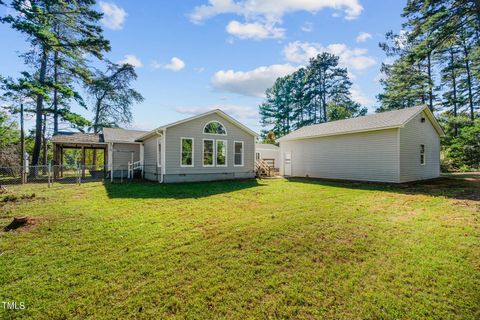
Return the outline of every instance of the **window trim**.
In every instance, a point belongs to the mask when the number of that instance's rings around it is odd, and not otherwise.
[[[244,141],[234,141],[233,148],[233,161],[234,167],[243,167],[244,165]],[[236,156],[235,147],[236,143],[241,143],[242,145],[242,150],[241,155],[242,163],[240,165],[235,163],[235,154]]]
[[[195,145],[193,137],[181,137],[180,140],[180,167],[188,168],[189,167],[194,167],[194,145]],[[192,164],[190,165],[183,165],[182,161],[183,151],[182,149],[183,145],[183,140],[192,140]]]
[[[202,166],[205,167],[213,167],[215,166],[216,158],[216,149],[215,140],[213,139],[206,138],[202,139]],[[207,164],[205,164],[204,160],[205,160],[204,156],[205,152],[205,141],[212,141],[212,163],[211,165]]]
[[[425,144],[420,144],[420,149],[421,147],[420,154],[420,164],[421,166],[425,166],[426,164],[426,151],[425,153],[426,148]],[[423,164],[422,161],[422,155],[423,157]],[[422,150],[422,145],[423,147],[423,153]]]
[[[217,140],[215,140],[215,165],[218,167],[228,167],[228,142],[227,140],[219,139]],[[217,143],[220,141],[224,143],[225,157],[225,164],[223,165],[219,165],[217,161],[218,160],[217,155],[218,151],[218,147]]]
[[[202,133],[205,134],[209,135],[222,136],[227,136],[228,134],[227,130],[225,125],[219,121],[215,120],[211,120],[204,125]],[[211,133],[206,133],[205,130],[206,126],[211,123],[214,123],[212,122],[216,122],[218,123],[224,128],[225,132],[225,134]]]

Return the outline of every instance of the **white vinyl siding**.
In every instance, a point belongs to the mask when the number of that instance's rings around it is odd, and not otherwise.
[[[399,182],[398,128],[376,131],[306,139],[280,142],[280,151],[282,155],[291,151],[291,164],[292,176],[321,178],[387,182]],[[280,163],[280,170],[283,175],[283,163]]]
[[[404,182],[429,179],[438,177],[440,174],[440,137],[427,116],[422,112],[410,120],[404,127],[400,129],[400,152],[401,156],[400,165],[400,182]],[[421,145],[424,145],[425,151],[425,164],[422,166],[420,159]],[[426,118],[426,122],[421,122],[421,117]]]
[[[140,144],[126,143],[113,143],[113,165],[114,169],[122,170],[123,169],[128,170],[128,162],[135,162],[140,160]]]
[[[195,177],[184,177],[182,181],[195,178],[207,180],[206,174],[220,174],[219,178],[253,177],[255,168],[254,162],[255,142],[255,136],[217,114],[210,114],[205,116],[167,128],[166,135],[166,148],[165,157],[166,175],[195,175]],[[226,145],[227,157],[226,166],[203,167],[203,139],[223,140],[227,142]],[[180,141],[181,137],[194,137],[194,167],[180,167],[179,158],[181,142]],[[228,135],[220,135],[204,134],[203,131],[206,123],[212,121],[218,121],[224,125]],[[234,141],[244,141],[244,167],[239,167],[234,166]],[[171,181],[172,177],[166,177],[166,182]],[[229,177],[229,173],[235,174]],[[211,176],[217,178],[219,176]]]

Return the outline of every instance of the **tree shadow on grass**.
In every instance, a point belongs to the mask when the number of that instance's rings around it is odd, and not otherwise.
[[[444,197],[459,200],[468,200],[480,202],[480,174],[464,174],[466,175],[458,174],[452,175],[448,174],[436,179],[398,184],[351,181],[344,181],[323,179],[305,178],[289,178],[288,180],[292,182],[298,182],[307,183],[351,189],[356,189],[391,192],[397,193],[414,195],[419,194],[440,197]]]
[[[168,184],[160,184],[156,182],[150,182],[142,180],[125,183],[115,183],[105,182],[105,187],[109,198],[118,198],[145,199],[154,198],[177,199],[190,199],[201,198],[219,194],[223,194],[256,187],[265,186],[254,179],[247,179],[243,180],[236,180],[186,183]]]

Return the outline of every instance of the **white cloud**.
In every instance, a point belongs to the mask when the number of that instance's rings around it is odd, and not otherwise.
[[[258,119],[258,111],[254,108],[242,106],[234,105],[212,105],[214,106],[200,107],[178,107],[174,110],[182,114],[186,114],[193,115],[204,113],[212,110],[219,109],[236,118],[243,119]]]
[[[362,43],[367,41],[367,40],[372,38],[372,35],[370,33],[364,32],[360,32],[356,38],[356,42],[358,43]]]
[[[263,97],[266,89],[272,86],[272,85],[277,78],[294,72],[297,68],[289,64],[284,64],[278,65],[265,66],[259,67],[253,70],[247,71],[221,70],[215,73],[212,79],[213,87],[219,90],[255,97]]]
[[[226,30],[228,33],[241,39],[253,39],[257,40],[271,38],[277,39],[279,38],[283,38],[285,33],[285,29],[276,27],[274,23],[263,23],[259,22],[247,23],[243,23],[233,20],[226,26]]]
[[[360,71],[368,68],[376,64],[376,60],[372,57],[367,55],[368,53],[367,49],[351,48],[344,44],[331,44],[324,47],[319,43],[295,41],[288,44],[284,47],[283,51],[285,59],[290,62],[304,64],[308,63],[309,59],[323,52],[334,54],[340,57],[340,65],[349,69],[349,71],[355,70],[356,71]]]
[[[106,27],[113,30],[117,30],[122,29],[127,15],[126,11],[122,8],[113,3],[109,3],[101,1],[99,4],[100,5],[100,9],[103,14],[102,22],[104,25]]]
[[[151,63],[152,68],[156,69],[160,69],[160,68],[173,71],[176,72],[181,70],[185,68],[186,65],[184,61],[177,57],[172,57],[170,61],[170,63],[163,65],[157,61],[155,60]]]
[[[226,0],[209,0],[207,4],[202,5],[195,7],[193,11],[190,15],[190,19],[194,22],[197,23],[220,14],[235,14],[251,19],[260,17],[270,21],[279,21],[285,14],[297,11],[306,11],[311,13],[315,13],[327,8],[343,11],[347,20],[358,18],[363,9],[358,0],[266,0],[246,0],[242,1]]]
[[[359,103],[363,106],[367,106],[368,107],[372,106],[373,102],[373,100],[368,97],[366,97],[358,86],[359,85],[353,85],[350,91],[353,100]]]
[[[141,60],[134,55],[132,54],[128,54],[124,56],[124,59],[118,61],[117,64],[129,64],[135,67],[139,68],[143,66]]]
[[[313,24],[310,22],[306,22],[301,26],[301,30],[305,32],[312,32],[313,30]]]
[[[172,57],[170,63],[164,66],[164,68],[173,71],[178,71],[184,69],[186,65],[184,61],[183,62],[180,58],[174,57]]]

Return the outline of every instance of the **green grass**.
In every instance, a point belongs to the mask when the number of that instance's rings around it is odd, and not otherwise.
[[[475,177],[464,180],[457,178],[399,186],[305,180],[262,180],[166,185],[150,183],[114,184],[88,183],[80,186],[66,185],[48,189],[43,185],[10,188],[10,193],[18,195],[36,193],[34,198],[0,202],[0,227],[7,225],[13,216],[25,215],[35,218],[34,225],[8,233],[0,232],[0,301],[24,301],[27,309],[15,311],[0,309],[0,318],[65,319],[185,318],[206,319],[220,318],[347,319],[480,319],[480,181]]]

